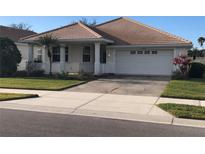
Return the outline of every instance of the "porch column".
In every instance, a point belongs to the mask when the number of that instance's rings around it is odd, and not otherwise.
[[[33,62],[33,45],[31,44],[29,44],[28,51],[28,62]]]
[[[66,46],[62,45],[60,47],[60,70],[61,72],[65,72],[65,47]]]
[[[94,75],[100,75],[100,43],[95,43],[95,57],[94,70]]]
[[[49,72],[49,65],[48,52],[46,48],[44,47],[46,46],[42,46],[42,56],[43,68],[46,74],[50,73]]]

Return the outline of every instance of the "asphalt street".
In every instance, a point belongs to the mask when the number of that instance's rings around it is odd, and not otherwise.
[[[121,120],[109,119],[93,117],[82,116],[74,115],[68,115],[48,113],[35,112],[16,110],[0,109],[0,136],[5,137],[13,137],[17,136],[22,137],[157,137],[182,136],[186,137],[191,136],[205,136],[205,129],[201,128],[187,127],[159,124],[140,122]]]

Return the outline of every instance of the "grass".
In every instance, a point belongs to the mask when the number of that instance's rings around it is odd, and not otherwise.
[[[181,98],[188,99],[205,100],[205,79],[191,79],[187,80],[174,80],[170,81],[170,82],[167,86],[164,91],[161,95],[163,97]]]
[[[38,95],[34,94],[23,94],[9,93],[0,93],[0,101],[13,100],[17,99],[30,98],[38,97]]]
[[[21,89],[25,89],[42,90],[62,90],[67,88],[72,87],[76,85],[84,83],[84,81],[78,80],[67,80],[59,79],[41,78],[0,78],[0,88],[8,88]]]
[[[201,120],[205,120],[205,107],[189,105],[179,104],[174,104],[169,103],[165,104],[159,104],[158,106],[162,109],[179,118],[196,119]]]

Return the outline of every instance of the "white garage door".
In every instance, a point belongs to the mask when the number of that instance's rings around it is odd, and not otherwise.
[[[152,51],[147,52],[150,54],[145,54],[145,51],[140,52],[136,51],[116,51],[116,73],[119,74],[141,75],[171,75],[172,69],[172,56],[173,52],[171,51],[160,51],[154,52],[155,54],[152,53]]]

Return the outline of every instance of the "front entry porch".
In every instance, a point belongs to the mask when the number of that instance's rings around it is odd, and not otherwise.
[[[101,68],[101,64],[106,62],[106,43],[102,42],[77,42],[73,43],[68,42],[64,43],[61,43],[57,46],[53,46],[51,50],[52,52],[52,73],[87,73],[97,75],[99,75],[103,73]],[[49,64],[50,66],[48,55],[46,50],[45,47],[40,47],[33,44],[29,44],[28,57],[28,63],[35,63],[38,67],[36,68],[41,69],[43,69],[47,75],[49,72]]]

